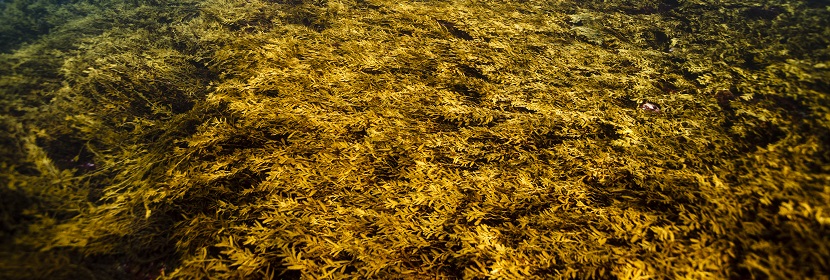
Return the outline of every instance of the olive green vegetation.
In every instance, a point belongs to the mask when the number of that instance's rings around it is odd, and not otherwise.
[[[7,0],[3,2],[0,82],[0,279],[261,279],[265,278],[494,279],[578,278],[621,279],[663,278],[826,279],[830,270],[830,8],[821,1],[746,0],[630,1],[482,1],[286,0],[128,1],[124,2]],[[637,109],[644,101],[661,106],[660,113]]]

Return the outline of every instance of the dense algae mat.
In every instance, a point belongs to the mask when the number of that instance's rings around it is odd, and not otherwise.
[[[372,278],[376,279],[693,278],[823,278],[830,272],[830,97],[830,9],[819,1],[323,1],[210,0],[205,2],[128,2],[3,0],[0,66],[0,279],[153,279]],[[661,107],[660,113],[638,109],[644,101]]]

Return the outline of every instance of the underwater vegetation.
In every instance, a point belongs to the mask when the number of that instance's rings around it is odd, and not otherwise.
[[[826,279],[830,273],[830,9],[823,1],[750,0],[564,1],[213,0],[197,1],[153,0],[105,1],[0,0],[0,217],[0,279],[774,279]]]

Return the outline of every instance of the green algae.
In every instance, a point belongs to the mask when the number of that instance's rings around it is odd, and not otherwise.
[[[201,2],[36,2],[50,12],[56,19],[68,11],[86,11],[50,21],[52,27],[22,39],[4,45],[0,60],[0,156],[0,275],[12,279],[50,278],[159,279],[366,278],[498,278],[517,279],[560,278],[818,278],[828,274],[830,172],[828,6],[806,1],[582,1],[262,1],[213,0]],[[638,109],[643,102],[659,105],[660,113]],[[7,2],[3,8],[20,10],[26,2]],[[30,21],[11,26],[34,26]]]

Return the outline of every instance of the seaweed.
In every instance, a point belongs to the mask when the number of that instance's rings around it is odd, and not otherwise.
[[[364,278],[395,279],[451,278],[560,279],[700,278],[713,279],[814,279],[829,275],[830,129],[827,10],[815,1],[384,1],[279,1],[245,0],[88,2],[84,1],[43,2],[18,0],[2,2],[4,30],[0,67],[0,279],[271,279]]]

